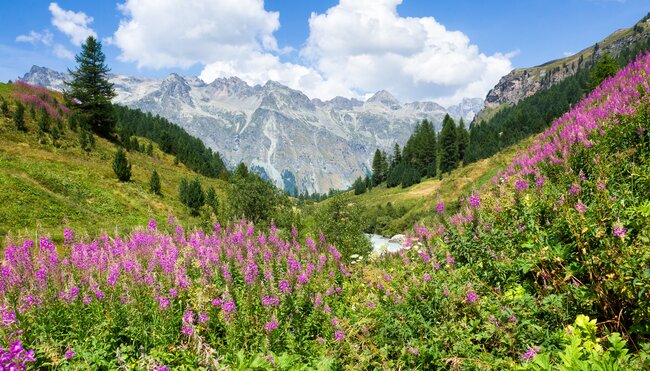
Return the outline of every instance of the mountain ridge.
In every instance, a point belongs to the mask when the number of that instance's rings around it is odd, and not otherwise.
[[[646,16],[630,28],[616,30],[602,40],[570,56],[549,61],[536,66],[524,68],[516,68],[501,78],[497,84],[488,92],[484,101],[484,108],[472,119],[472,124],[477,124],[483,120],[488,120],[503,107],[511,106],[539,91],[547,89],[552,86],[575,74],[580,70],[593,66],[599,58],[606,54],[616,55],[628,47],[644,39],[650,38],[650,19]]]
[[[404,144],[417,122],[428,118],[439,130],[443,117],[448,113],[456,119],[462,118],[469,122],[482,106],[481,98],[465,99],[459,104],[445,108],[434,102],[416,102],[402,103],[385,90],[380,91],[364,102],[355,98],[336,97],[327,101],[309,97],[300,91],[270,80],[263,85],[250,85],[238,77],[218,78],[208,84],[197,77],[173,73],[163,78],[144,78],[110,74],[110,81],[114,83],[117,95],[113,102],[164,117],[182,127],[214,150],[219,152],[230,167],[242,162],[264,175],[286,191],[294,189],[311,193],[348,188],[356,177],[369,173],[371,154],[378,148],[390,152],[394,143]],[[20,80],[61,91],[66,74],[35,65]]]

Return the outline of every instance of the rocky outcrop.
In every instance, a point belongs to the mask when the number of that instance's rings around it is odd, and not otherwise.
[[[581,69],[590,67],[604,54],[616,55],[626,48],[642,40],[647,40],[650,36],[650,20],[645,20],[638,23],[634,28],[618,30],[600,42],[583,50],[576,54],[562,59],[551,61],[537,67],[515,69],[508,74],[502,77],[495,87],[488,92],[484,102],[484,109],[475,117],[474,124],[485,118],[490,111],[504,105],[511,106],[523,99],[534,94],[538,91],[546,89],[576,73]]]

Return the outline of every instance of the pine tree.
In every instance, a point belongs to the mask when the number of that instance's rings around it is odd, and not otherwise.
[[[187,185],[187,190],[186,205],[189,209],[191,215],[195,216],[199,214],[199,210],[205,203],[205,195],[198,177],[195,177],[195,179]]]
[[[37,123],[38,129],[39,129],[39,133],[46,133],[50,131],[50,117],[46,111],[45,109],[42,109],[39,116]]]
[[[381,153],[381,178],[383,183],[386,179],[388,174],[389,166],[388,155],[383,150]]]
[[[375,152],[372,163],[372,178],[373,186],[377,186],[383,181],[382,166],[383,161],[382,158],[382,153],[378,148]]]
[[[150,184],[150,190],[153,194],[157,195],[161,195],[161,185],[159,176],[155,168],[152,172],[150,179],[149,186]]]
[[[395,143],[394,145],[392,157],[390,167],[389,169],[391,169],[398,165],[398,164],[402,162],[402,155],[400,147],[398,143]]]
[[[458,146],[458,150],[459,160],[464,162],[466,150],[469,145],[469,133],[465,127],[464,121],[461,117],[457,130]]]
[[[214,188],[215,187],[210,186],[207,191],[206,193],[205,200],[206,198],[206,203],[210,208],[211,209],[213,214],[217,215],[218,213],[218,201],[216,192]]]
[[[591,79],[590,84],[592,89],[595,89],[599,85],[607,78],[615,75],[619,68],[617,63],[609,54],[605,54],[599,59],[594,68],[591,74]]]
[[[360,177],[358,177],[353,184],[354,193],[355,195],[359,195],[365,193],[367,189],[366,188],[366,184],[364,180]]]
[[[243,163],[240,163],[237,167],[235,171],[236,176],[240,177],[241,178],[247,178],[249,173],[247,166]]]
[[[440,169],[441,173],[449,172],[456,168],[458,161],[458,144],[456,128],[453,119],[447,114],[443,120],[443,127],[440,134]]]
[[[187,205],[188,201],[188,195],[189,185],[188,181],[184,178],[181,178],[179,185],[179,200],[185,205]]]
[[[24,106],[19,101],[13,116],[13,121],[15,126],[17,130],[24,131],[26,131],[26,128],[24,118],[24,110],[25,112]]]
[[[108,80],[108,73],[110,69],[104,64],[105,56],[101,49],[101,43],[90,35],[82,46],[82,51],[74,58],[78,64],[77,70],[68,71],[72,78],[71,82],[65,82],[67,87],[66,94],[68,98],[76,100],[78,104],[74,106],[90,129],[102,135],[107,136],[112,134],[116,123],[111,102],[116,95],[112,84]]]
[[[128,161],[124,150],[120,147],[115,154],[113,162],[113,169],[118,178],[122,182],[126,182],[130,180],[131,176],[131,165]]]

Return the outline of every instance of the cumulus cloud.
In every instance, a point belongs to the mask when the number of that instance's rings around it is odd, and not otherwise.
[[[59,58],[72,60],[73,58],[74,60],[74,56],[73,52],[68,49],[64,46],[60,44],[55,44],[52,49],[53,54]]]
[[[329,99],[337,95],[362,97],[381,89],[387,89],[404,101],[432,99],[444,104],[453,104],[465,97],[483,97],[500,78],[511,70],[510,54],[485,55],[461,32],[448,30],[432,17],[402,17],[396,12],[401,0],[342,0],[322,14],[312,13],[309,22],[309,35],[296,63],[288,63],[281,59],[282,53],[273,34],[280,26],[278,13],[264,10],[264,0],[194,0],[190,2],[171,0],[127,0],[119,7],[124,17],[109,42],[121,49],[120,60],[136,63],[138,67],[164,68],[202,66],[201,78],[208,83],[218,77],[237,76],[251,83],[264,83],[268,80],[274,80],[303,91],[311,97]]]
[[[326,79],[335,80],[352,90],[364,93],[386,89],[403,99],[434,99],[444,104],[452,104],[465,97],[484,97],[487,92],[500,78],[511,70],[510,55],[497,53],[489,56],[480,52],[477,46],[472,44],[467,36],[459,31],[450,31],[432,17],[401,17],[396,10],[402,0],[341,0],[339,4],[329,9],[323,14],[312,13],[309,21],[310,35],[302,54]]]
[[[139,67],[167,68],[174,67],[187,68],[196,64],[206,64],[218,61],[230,61],[252,52],[269,51],[277,51],[277,42],[272,33],[279,28],[279,13],[266,11],[262,0],[197,0],[188,2],[172,0],[128,0],[118,7],[124,16],[112,38],[112,43],[121,49],[120,59],[129,62],[136,62]]]
[[[49,4],[49,9],[52,15],[52,24],[60,31],[69,37],[72,44],[79,46],[85,41],[88,36],[92,36],[97,37],[96,32],[89,27],[89,24],[93,22],[93,18],[82,12],[76,12],[62,9],[58,4],[53,2]]]
[[[37,44],[41,43],[47,46],[51,45],[53,40],[53,34],[47,29],[42,32],[30,31],[30,33],[17,36],[15,40],[18,42],[25,42],[33,44]]]

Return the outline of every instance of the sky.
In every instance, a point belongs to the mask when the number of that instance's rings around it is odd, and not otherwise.
[[[74,56],[87,36],[95,36],[102,42],[107,64],[113,73],[149,77],[163,77],[173,72],[188,76],[198,76],[208,83],[219,77],[238,76],[252,85],[274,80],[302,91],[311,98],[330,99],[336,96],[366,98],[384,88],[402,101],[431,100],[447,105],[457,103],[463,98],[484,97],[500,78],[514,68],[534,66],[575,53],[597,42],[618,29],[630,27],[650,11],[650,3],[646,0],[235,0],[56,0],[0,1],[0,81],[13,80],[27,73],[33,64],[61,71],[75,67]]]

